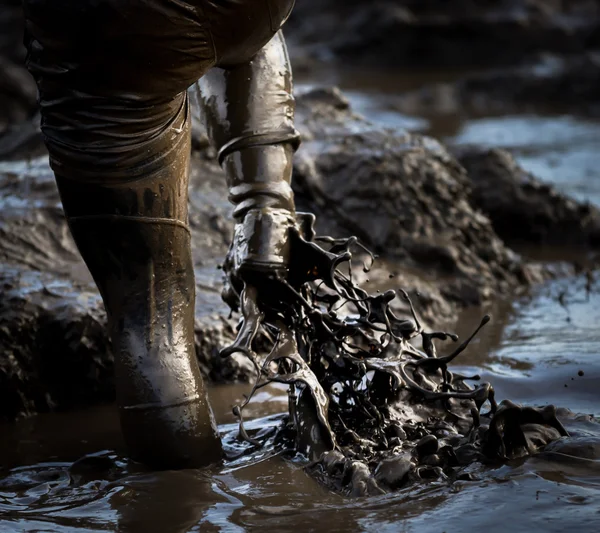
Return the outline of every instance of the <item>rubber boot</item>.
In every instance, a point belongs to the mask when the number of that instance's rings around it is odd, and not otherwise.
[[[289,257],[287,237],[290,226],[295,224],[294,198],[291,183],[294,154],[299,144],[299,135],[294,126],[294,104],[291,69],[283,36],[280,31],[251,61],[240,65],[212,69],[198,83],[198,98],[207,123],[209,136],[218,151],[220,163],[224,169],[229,189],[229,199],[235,205],[234,216],[237,222],[231,252],[236,270],[261,270],[268,272],[285,271]]]
[[[157,468],[199,467],[221,460],[222,448],[196,359],[194,337],[195,282],[187,217],[188,158],[185,151],[189,148],[189,131],[184,131],[182,155],[172,164],[149,177],[127,182],[92,183],[57,177],[60,194],[73,237],[101,293],[107,313],[115,360],[117,398],[123,435],[133,458]]]

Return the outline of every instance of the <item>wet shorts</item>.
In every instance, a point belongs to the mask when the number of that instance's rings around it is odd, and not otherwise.
[[[178,132],[189,125],[186,89],[214,66],[228,67],[249,61],[280,29],[293,8],[293,0],[24,0],[29,69],[38,84],[42,119],[42,129],[50,155],[51,165],[57,174],[75,179],[100,180],[123,177],[134,179],[169,163],[172,154],[180,149],[178,142],[185,142],[185,135],[169,136],[169,132]]]

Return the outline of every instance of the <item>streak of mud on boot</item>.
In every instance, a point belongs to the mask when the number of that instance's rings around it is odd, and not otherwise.
[[[475,462],[494,463],[534,454],[548,443],[568,434],[556,417],[554,405],[540,409],[520,406],[506,400],[497,405],[490,383],[475,384],[479,376],[468,377],[452,372],[448,368],[491,317],[485,316],[472,334],[448,355],[438,356],[436,342],[459,342],[455,334],[439,331],[425,331],[405,290],[398,291],[410,307],[412,319],[400,319],[389,306],[398,295],[395,290],[370,295],[352,280],[352,250],[370,254],[371,267],[375,257],[354,238],[315,237],[311,219],[302,232],[292,229],[292,254],[288,279],[270,278],[266,288],[240,284],[234,277],[230,264],[225,264],[227,300],[235,311],[241,308],[241,322],[236,342],[222,351],[223,357],[239,351],[247,355],[257,368],[258,378],[245,402],[233,409],[239,420],[239,436],[258,448],[269,435],[252,436],[244,427],[243,410],[257,390],[272,382],[289,383],[290,414],[276,436],[280,446],[307,454],[312,462],[305,468],[330,489],[356,496],[389,492],[419,480],[446,479],[470,479],[465,467]],[[421,350],[413,345],[420,336]]]

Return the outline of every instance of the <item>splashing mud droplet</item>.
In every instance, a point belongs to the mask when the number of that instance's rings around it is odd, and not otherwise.
[[[310,240],[293,230],[292,234],[290,270],[287,278],[269,279],[269,291],[246,284],[238,295],[242,313],[238,335],[233,345],[221,351],[224,357],[239,352],[247,355],[257,368],[258,378],[246,400],[233,411],[239,422],[239,437],[259,447],[259,440],[249,436],[244,427],[243,410],[258,390],[274,381],[290,385],[290,414],[279,433],[288,435],[289,448],[306,452],[312,460],[307,469],[330,488],[350,495],[373,494],[394,490],[408,483],[426,479],[459,479],[461,468],[476,461],[495,462],[534,454],[541,446],[568,434],[557,419],[554,406],[539,409],[523,407],[508,401],[497,404],[493,387],[488,382],[472,386],[466,381],[479,381],[479,376],[468,377],[450,371],[448,367],[492,318],[486,314],[472,334],[448,355],[438,357],[436,341],[458,342],[458,335],[440,331],[426,332],[407,292],[400,289],[400,295],[409,305],[411,318],[398,317],[390,306],[399,293],[392,290],[370,294],[353,282],[351,274],[352,249],[366,250],[356,238],[342,239],[320,237]],[[223,265],[230,287],[238,286],[230,265]],[[416,337],[421,337],[421,350],[413,346]]]

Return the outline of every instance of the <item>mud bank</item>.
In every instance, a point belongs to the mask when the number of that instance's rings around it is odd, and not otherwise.
[[[343,95],[335,89],[315,89],[299,98],[300,119],[299,125],[304,134],[304,144],[296,165],[295,184],[298,205],[317,214],[318,232],[336,235],[356,234],[370,249],[400,266],[400,270],[392,268],[398,286],[411,287],[419,307],[424,307],[437,316],[450,316],[453,305],[480,305],[494,296],[542,279],[548,273],[535,266],[525,264],[497,235],[492,224],[472,195],[472,180],[465,168],[435,139],[421,135],[395,132],[373,125],[353,113]],[[521,170],[516,165],[512,168],[515,183]],[[510,217],[504,223],[513,224]]]
[[[564,54],[578,54],[600,46],[600,3],[595,0],[553,1],[541,0],[494,0],[487,2],[472,0],[459,0],[451,2],[440,0],[387,0],[372,2],[334,0],[318,1],[307,0],[298,3],[287,26],[288,34],[292,39],[298,64],[308,65],[315,60],[342,60],[354,64],[388,66],[427,66],[484,67],[519,63],[529,56],[541,52]]]
[[[502,149],[493,149],[474,146],[458,146],[451,148],[451,152],[466,170],[470,179],[472,202],[482,210],[490,219],[497,234],[507,242],[517,242],[522,241],[536,244],[568,247],[574,245],[584,250],[596,250],[600,244],[600,210],[589,204],[576,202],[558,193],[554,187],[541,181],[531,174],[520,168],[510,153]]]
[[[382,269],[371,274],[370,283],[389,282],[392,273],[395,287],[405,287],[427,321],[450,321],[459,307],[483,303],[496,296],[525,289],[531,284],[553,274],[548,268],[527,264],[499,238],[494,226],[502,223],[502,214],[494,216],[494,225],[479,208],[472,186],[478,170],[471,174],[438,142],[428,137],[388,131],[355,115],[341,93],[334,89],[316,89],[298,97],[298,124],[305,141],[297,157],[294,184],[299,206],[317,213],[317,231],[343,237],[354,233],[382,257]],[[46,156],[30,160],[0,163],[0,259],[1,263],[0,306],[0,417],[10,419],[42,411],[63,409],[113,399],[112,357],[104,329],[104,315],[98,295],[68,233]],[[196,347],[202,371],[212,381],[246,380],[253,372],[244,358],[219,359],[216,352],[234,338],[235,321],[227,320],[227,311],[220,298],[222,276],[218,266],[226,252],[232,229],[224,179],[200,130],[196,128],[190,197],[190,213],[197,280]],[[565,227],[565,238],[577,239],[582,227],[572,223],[572,212],[555,211],[545,224]],[[515,184],[522,180],[519,167],[508,165],[501,171],[510,173]],[[559,194],[552,201],[584,209]],[[549,200],[543,195],[536,197],[541,209]],[[598,220],[598,212],[591,210],[586,221]],[[506,213],[504,224],[510,226],[514,213]],[[356,278],[367,283],[359,265]]]

